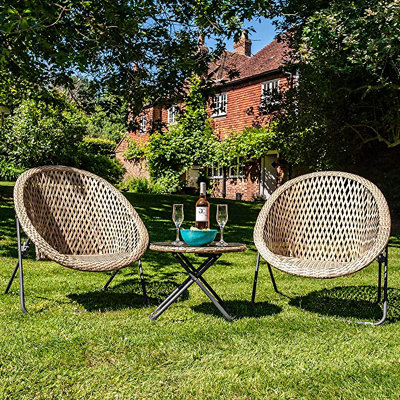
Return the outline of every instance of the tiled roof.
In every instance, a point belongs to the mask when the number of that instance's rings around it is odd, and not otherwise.
[[[270,43],[251,57],[226,51],[222,55],[218,60],[210,64],[209,69],[209,77],[217,83],[228,83],[238,81],[272,71],[276,70],[283,65],[285,56],[287,51],[287,47],[283,41],[279,42],[276,39]]]

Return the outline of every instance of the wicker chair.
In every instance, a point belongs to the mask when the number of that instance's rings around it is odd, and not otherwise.
[[[24,296],[22,257],[27,251],[31,241],[36,247],[37,251],[49,259],[71,269],[97,272],[114,271],[103,289],[107,289],[112,280],[120,269],[128,266],[138,261],[143,294],[146,299],[143,273],[140,260],[148,247],[149,237],[145,226],[137,213],[125,197],[107,181],[91,173],[66,166],[45,166],[28,170],[19,177],[14,187],[14,202],[17,222],[18,260],[6,290],[8,292],[18,270],[20,281],[20,298],[22,311],[26,312]],[[20,225],[29,238],[25,243],[21,244]]]
[[[297,276],[315,278],[334,278],[354,273],[367,266],[377,259],[379,266],[378,293],[378,303],[381,299],[382,264],[384,264],[383,318],[378,322],[369,324],[379,325],[385,321],[387,313],[387,295],[388,243],[390,231],[390,216],[387,203],[382,193],[375,185],[359,176],[341,172],[328,171],[304,175],[289,181],[276,190],[266,202],[259,215],[254,230],[254,240],[258,253],[253,286],[252,303],[255,299],[260,256],[267,262],[274,290],[279,293],[272,272],[271,265],[284,272]]]

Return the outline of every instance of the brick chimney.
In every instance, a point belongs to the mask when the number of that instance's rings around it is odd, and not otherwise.
[[[251,55],[251,41],[248,37],[248,33],[246,30],[242,30],[241,36],[239,41],[234,43],[234,53],[235,53],[243,55],[250,57]]]
[[[198,48],[197,53],[204,55],[207,55],[209,51],[208,47],[205,44],[204,34],[200,33],[198,39]]]

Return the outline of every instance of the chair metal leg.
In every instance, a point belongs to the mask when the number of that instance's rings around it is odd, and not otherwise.
[[[107,290],[112,281],[119,271],[120,270],[115,270],[112,274],[108,281],[106,283],[103,287],[102,290]]]
[[[4,293],[6,294],[8,293],[15,278],[17,272],[19,268],[19,262],[17,262],[6,288]],[[29,249],[30,239],[27,239],[22,245],[22,250],[21,248],[22,256],[23,256],[26,254]]]
[[[382,263],[383,260],[384,266],[384,278],[383,293],[383,297],[382,316],[380,320],[376,322],[362,321],[356,321],[357,323],[362,324],[377,326],[381,325],[385,321],[387,317],[388,301],[388,245],[380,257]],[[379,282],[381,280],[380,276],[379,278]],[[381,262],[379,265],[381,266]]]
[[[268,267],[268,268],[271,279],[274,289],[276,293],[280,293],[277,288],[277,287],[273,274],[272,269],[269,263],[268,264],[267,263]]]
[[[140,277],[143,294],[143,303],[146,304],[148,300],[146,290],[144,277],[141,260],[138,260],[139,270]],[[120,270],[115,270],[112,274],[109,279],[106,283],[102,289],[103,290],[107,290],[109,286],[119,271]]]
[[[141,259],[138,260],[139,272],[141,281],[143,296],[143,304],[147,304],[148,303],[148,299],[146,289],[144,276],[143,272]]]
[[[21,239],[20,226],[18,218],[16,218],[17,237],[18,243],[18,258],[19,272],[20,294],[20,303],[22,312],[27,313],[27,311],[25,305],[24,286],[23,273],[22,252]]]
[[[19,262],[17,262],[9,281],[6,288],[4,293],[7,294],[8,294],[9,290],[10,289],[14,279],[15,279],[16,274],[19,268]]]
[[[257,284],[259,268],[260,260],[260,254],[258,251],[257,258],[255,272],[254,278],[252,296],[251,301],[254,305],[255,300]],[[280,292],[278,291],[276,283],[273,274],[272,269],[269,263],[267,263],[268,268],[270,276],[275,292],[280,294]]]
[[[256,263],[254,279],[253,283],[253,287],[251,301],[254,305],[255,300],[257,284],[258,274],[259,270],[260,258],[260,254],[258,251],[257,255],[257,259]]]
[[[383,258],[382,253],[378,258],[378,288],[377,303],[380,303],[381,299],[382,283],[382,264]]]

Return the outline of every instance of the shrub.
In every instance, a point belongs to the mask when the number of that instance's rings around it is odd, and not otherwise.
[[[0,180],[7,181],[13,181],[17,179],[18,177],[24,170],[23,168],[17,166],[17,165],[10,161],[8,161],[4,158],[0,158]]]
[[[151,193],[152,191],[152,185],[149,179],[145,178],[133,177],[131,177],[121,182],[119,186],[120,190],[124,190],[135,193]]]
[[[161,182],[161,184],[157,181],[152,181],[146,178],[130,177],[125,180],[118,185],[119,189],[123,191],[127,191],[135,193],[150,193],[159,194],[166,193],[164,186]]]
[[[7,156],[7,160],[27,168],[41,165],[56,164],[75,165],[78,146],[85,133],[85,116],[72,104],[60,95],[51,105],[40,101],[26,100],[16,109],[13,115],[7,118],[7,127],[1,131],[0,151]]]
[[[96,155],[104,155],[106,156],[113,155],[116,147],[116,142],[109,139],[102,138],[88,137],[84,137],[82,141],[79,146],[82,151],[86,153],[90,153]]]
[[[119,183],[123,177],[124,171],[123,166],[119,163],[117,159],[113,158],[103,155],[98,155],[90,153],[84,153],[80,150],[79,159],[79,168],[89,171],[105,179],[111,183],[115,185]]]
[[[146,158],[148,151],[148,144],[147,142],[134,140],[127,139],[128,141],[128,147],[124,154],[125,157],[129,160],[138,160]]]

